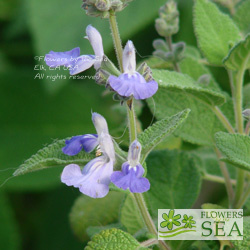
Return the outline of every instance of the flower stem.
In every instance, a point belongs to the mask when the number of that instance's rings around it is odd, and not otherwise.
[[[245,132],[246,135],[248,135],[250,131],[250,120],[249,120],[246,125]]]
[[[145,241],[140,243],[141,246],[144,247],[152,246],[153,245],[158,244],[158,240],[153,238],[152,238],[150,239],[149,239]]]
[[[127,105],[128,121],[129,125],[130,141],[131,143],[135,140],[137,139],[137,135],[136,122],[134,110],[133,103],[133,99],[127,101]]]
[[[115,49],[117,58],[119,65],[120,71],[123,72],[123,68],[122,57],[123,52],[122,45],[120,37],[117,23],[115,13],[116,12],[110,11],[109,21],[112,35]]]
[[[233,204],[234,193],[230,177],[226,164],[223,161],[222,163],[219,159],[219,163],[220,169],[225,180],[225,184],[227,192],[229,203],[229,207],[231,208]],[[215,147],[215,151],[218,159],[222,158],[221,157],[221,155],[218,149],[216,148]]]
[[[222,112],[217,106],[212,106],[214,107],[211,107],[213,112],[215,113],[218,118],[230,134],[231,133],[235,133],[234,129],[226,117]]]
[[[237,129],[240,134],[244,134],[244,128],[242,110],[242,99],[243,101],[242,95],[243,81],[246,65],[248,61],[248,56],[237,73],[236,78],[236,84],[234,100],[235,110],[235,114]],[[238,168],[237,171],[237,181],[234,205],[238,204],[240,200],[244,190],[245,172],[243,169]]]
[[[166,41],[168,45],[170,53],[171,52],[173,52],[172,39],[171,35],[170,37],[169,35],[167,38],[166,36]],[[174,69],[176,72],[180,72],[180,69],[178,63],[174,61],[173,63]]]
[[[148,231],[152,233],[157,236],[157,231],[153,221],[149,213],[145,202],[142,194],[138,193],[134,193],[134,197],[145,224],[147,227]],[[122,52],[123,52],[117,24],[114,12],[110,12],[110,18],[109,16],[110,25],[112,33],[113,41],[116,51],[117,59],[119,63],[120,69],[122,71],[123,71],[122,60]],[[130,143],[134,141],[137,137],[136,125],[136,121],[135,116],[133,104],[133,99],[131,99],[127,101],[127,107],[129,128],[130,138]],[[160,248],[163,250],[170,250],[170,247],[163,241],[159,241]]]
[[[250,183],[246,191],[243,195],[242,197],[236,205],[235,207],[236,209],[240,208],[244,205],[248,198],[250,194]]]

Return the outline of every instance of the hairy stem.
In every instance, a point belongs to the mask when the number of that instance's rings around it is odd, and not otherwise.
[[[226,117],[222,112],[217,106],[213,106],[212,109],[212,110],[216,115],[221,122],[230,134],[231,133],[235,133],[234,129],[231,124]]]
[[[242,206],[243,208],[243,206],[247,200],[250,194],[250,184],[249,184],[247,189],[245,193],[244,193],[242,197],[236,205],[235,207],[236,209],[240,209]]]
[[[136,124],[135,113],[133,103],[133,99],[127,101],[127,107],[128,119],[129,127],[130,141],[131,143],[135,140],[137,139],[137,133]]]
[[[171,35],[170,37],[169,35],[167,38],[166,36],[166,41],[168,45],[170,53],[171,52],[173,52],[172,39]],[[180,68],[177,62],[173,62],[174,69],[176,72],[180,72]]]
[[[150,239],[140,243],[141,246],[144,247],[152,246],[153,245],[158,244],[158,240],[153,238],[151,239]]]
[[[234,193],[230,177],[227,167],[225,163],[220,161],[221,155],[218,149],[216,147],[215,150],[217,157],[219,161],[219,163],[220,169],[225,180],[225,184],[229,201],[229,207],[231,208],[233,204],[234,194]]]
[[[242,111],[242,99],[243,101],[242,95],[243,81],[246,65],[248,60],[248,56],[237,73],[236,78],[236,84],[234,100],[235,110],[235,114],[237,129],[240,134],[244,134],[244,127]],[[244,190],[245,172],[243,169],[238,168],[237,171],[237,183],[235,197],[234,205],[238,204],[240,200]]]
[[[117,58],[119,65],[120,71],[123,72],[123,68],[122,57],[123,52],[122,45],[120,37],[117,23],[115,13],[116,12],[110,11],[109,21],[112,35],[115,49]]]
[[[248,135],[250,131],[250,120],[249,120],[246,125],[245,132],[246,135]]]
[[[215,182],[223,184],[225,184],[225,178],[218,176],[209,174],[205,174],[203,177],[204,180],[209,180],[207,181]],[[236,184],[236,180],[232,180],[231,178],[231,184],[235,186]]]
[[[157,238],[157,231],[153,221],[149,213],[145,202],[142,194],[138,193],[133,193],[134,197],[145,224],[149,232],[153,233]],[[122,60],[122,48],[121,41],[117,24],[115,16],[113,12],[110,12],[110,16],[109,20],[112,33],[113,41],[116,51],[116,53],[120,68],[121,71],[123,71]],[[136,121],[133,104],[133,99],[127,101],[127,107],[129,128],[130,138],[130,143],[136,140],[137,136],[136,125]],[[170,247],[163,241],[158,241],[159,245],[162,250],[170,250]]]

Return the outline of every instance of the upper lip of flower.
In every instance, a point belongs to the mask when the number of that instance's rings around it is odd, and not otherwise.
[[[104,53],[102,38],[100,34],[97,29],[90,25],[88,25],[86,29],[87,37],[87,38],[90,42],[93,49],[95,53],[95,55],[81,55],[80,57],[80,48],[75,48],[69,51],[63,52],[57,52],[51,51],[47,54],[45,55],[45,59],[44,59],[47,65],[51,67],[63,66],[70,67],[70,74],[73,75],[77,74],[88,69],[89,68],[94,65],[95,69],[96,69],[100,68],[102,59],[103,59]]]

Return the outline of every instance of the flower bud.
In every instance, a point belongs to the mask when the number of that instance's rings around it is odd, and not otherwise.
[[[186,45],[184,42],[178,42],[180,43],[173,44],[173,48],[175,59],[176,63],[177,62],[181,61],[184,57],[184,53]]]
[[[110,75],[108,72],[101,68],[99,69],[98,69],[95,75],[95,79],[97,84],[106,84],[108,79]]]
[[[123,10],[128,4],[128,3],[133,0],[83,0],[83,3],[82,8],[86,10],[86,14],[91,16],[105,18],[109,18],[110,12],[110,10],[117,12]]]
[[[109,10],[111,6],[111,5],[109,0],[97,0],[95,5],[98,10],[103,11],[104,11],[104,12]]]
[[[250,118],[250,109],[245,109],[242,113],[243,117],[249,120]]]
[[[159,13],[159,17],[155,22],[155,27],[159,35],[164,36],[162,37],[167,37],[177,33],[179,29],[179,12],[178,12],[176,4],[173,0],[169,0],[165,5],[160,8]]]
[[[202,84],[207,85],[210,83],[211,77],[209,74],[203,74],[203,75],[199,77],[198,82],[198,83]]]
[[[151,68],[148,66],[146,62],[144,62],[137,68],[137,72],[141,74],[145,79],[148,82],[152,80],[153,79],[152,74]]]
[[[153,41],[153,46],[155,50],[159,50],[167,52],[169,50],[167,45],[165,41],[162,39],[157,39]]]

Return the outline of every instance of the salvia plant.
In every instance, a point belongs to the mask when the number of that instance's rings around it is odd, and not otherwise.
[[[172,37],[180,31],[180,15],[177,4],[174,0],[169,0],[159,8],[159,15],[155,21],[155,28],[160,38],[152,41],[154,50],[151,57],[140,62],[136,56],[136,50],[133,41],[129,40],[122,44],[119,33],[116,15],[127,7],[133,0],[83,0],[82,7],[88,15],[98,18],[101,23],[105,19],[109,20],[117,61],[112,62],[104,52],[102,34],[91,24],[86,26],[86,37],[93,49],[93,54],[86,54],[77,47],[69,51],[61,52],[50,51],[45,56],[44,61],[50,68],[67,67],[70,75],[76,75],[92,67],[96,70],[95,81],[113,96],[113,100],[119,102],[123,110],[127,110],[127,125],[129,132],[129,142],[124,142],[120,145],[110,131],[108,125],[111,121],[106,119],[98,110],[88,111],[96,131],[93,135],[87,131],[53,143],[37,152],[14,172],[15,177],[29,172],[55,166],[63,166],[61,182],[78,190],[82,194],[73,206],[70,217],[72,227],[78,237],[85,241],[86,230],[91,238],[85,249],[220,249],[224,248],[249,249],[249,238],[239,242],[221,241],[206,243],[190,241],[157,241],[157,208],[192,208],[198,196],[202,197],[201,186],[202,180],[224,184],[228,198],[218,204],[203,204],[202,207],[213,208],[244,208],[244,214],[249,215],[250,173],[250,119],[249,84],[244,84],[250,68],[250,42],[248,13],[250,6],[250,1],[221,1],[195,0],[193,10],[193,25],[199,49],[189,46],[184,41],[173,42]],[[100,222],[105,214],[114,210],[111,206],[120,207],[119,222],[115,224],[112,220],[105,221],[99,226],[81,226],[81,212],[87,217],[92,215],[84,199],[87,196],[96,201],[95,209],[101,209]],[[143,130],[135,111],[142,103],[146,104],[155,116],[153,124]],[[231,93],[224,92],[211,72],[216,72],[217,67],[224,68]],[[164,227],[172,228],[175,218],[173,214],[165,217]],[[186,224],[185,228],[192,227],[193,220],[186,215],[183,220]],[[245,220],[244,233],[249,233],[249,220]]]

